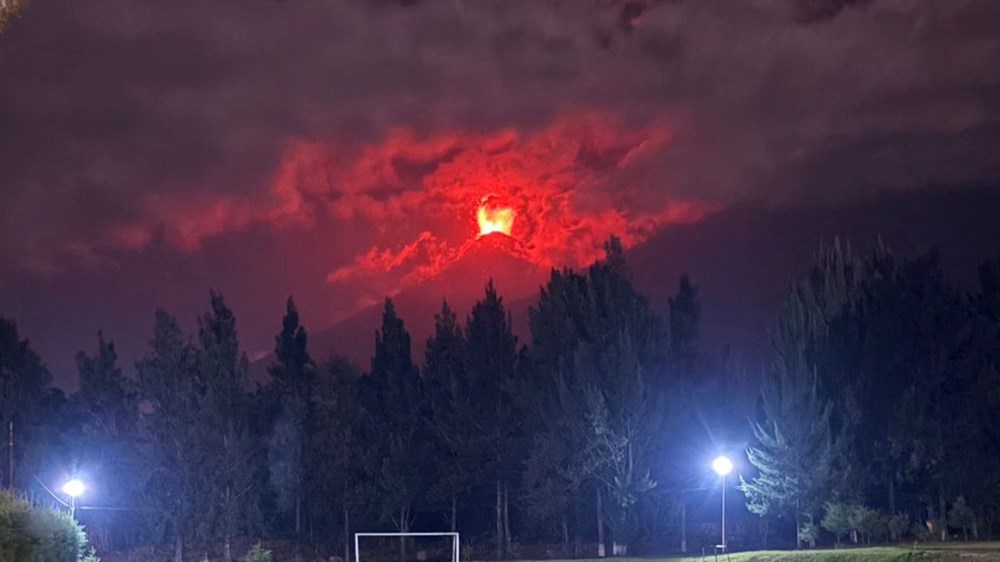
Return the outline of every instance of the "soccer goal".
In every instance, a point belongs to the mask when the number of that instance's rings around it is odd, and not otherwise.
[[[399,562],[460,562],[460,539],[458,532],[390,532],[385,533],[365,532],[354,534],[354,546],[355,562],[362,562],[362,547],[368,552],[363,562],[380,562],[398,559],[400,540],[406,541],[403,549],[407,552],[406,559]]]

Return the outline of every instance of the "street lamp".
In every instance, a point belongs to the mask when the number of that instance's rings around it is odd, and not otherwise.
[[[86,488],[83,482],[77,479],[72,479],[63,484],[62,491],[71,498],[71,517],[75,518],[75,510],[76,498],[85,492]]]
[[[722,506],[721,529],[721,535],[722,541],[720,546],[725,553],[727,547],[725,517],[725,504],[726,476],[733,470],[733,464],[731,460],[725,456],[718,456],[712,463],[712,469],[722,478]]]

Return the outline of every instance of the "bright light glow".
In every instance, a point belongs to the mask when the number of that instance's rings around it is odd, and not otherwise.
[[[720,476],[726,476],[733,470],[733,464],[731,460],[724,456],[718,456],[712,463],[713,470]]]
[[[76,479],[72,479],[65,483],[62,488],[63,492],[71,497],[75,498],[82,495],[86,490],[84,483]]]
[[[477,211],[477,219],[480,237],[497,232],[510,236],[516,213],[512,207],[495,207],[488,204],[488,198],[484,198]]]

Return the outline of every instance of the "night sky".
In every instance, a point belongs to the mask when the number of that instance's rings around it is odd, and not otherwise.
[[[99,328],[118,342],[126,365],[142,352],[158,305],[175,312],[190,330],[211,289],[222,290],[239,318],[243,346],[256,358],[271,350],[287,295],[294,294],[308,328],[319,331],[391,295],[434,292],[475,247],[479,207],[512,209],[511,243],[503,251],[527,270],[584,265],[601,255],[602,242],[614,233],[641,259],[642,286],[668,290],[685,269],[704,282],[706,303],[727,303],[707,316],[724,339],[728,324],[767,326],[770,303],[820,242],[841,234],[869,244],[880,235],[907,252],[938,246],[962,250],[950,265],[969,277],[976,261],[1000,252],[1000,98],[1000,3],[992,0],[551,0],[359,0],[211,1],[33,0],[0,38],[0,316],[13,317],[64,386],[74,387],[73,354],[94,347]],[[480,294],[483,279],[462,281],[447,291]],[[407,320],[430,326],[431,317]]]

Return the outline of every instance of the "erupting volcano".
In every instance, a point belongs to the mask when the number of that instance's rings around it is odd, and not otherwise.
[[[477,211],[477,220],[479,228],[478,238],[494,233],[501,233],[505,235],[510,236],[516,213],[513,208],[504,206],[500,207],[489,205],[488,198],[484,198]]]

